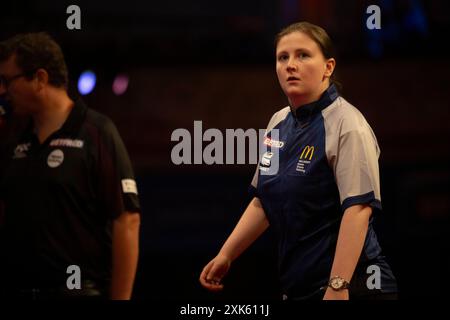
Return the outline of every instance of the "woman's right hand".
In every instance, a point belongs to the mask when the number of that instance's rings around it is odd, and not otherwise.
[[[211,291],[219,291],[223,289],[223,284],[221,284],[222,279],[227,273],[229,269],[231,264],[231,260],[225,256],[221,254],[219,254],[206,265],[203,269],[200,276],[199,280],[202,286]]]

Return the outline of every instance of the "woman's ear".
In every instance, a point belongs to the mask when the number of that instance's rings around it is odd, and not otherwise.
[[[330,58],[326,61],[325,70],[324,76],[330,78],[333,73],[336,63],[336,62],[334,58]]]

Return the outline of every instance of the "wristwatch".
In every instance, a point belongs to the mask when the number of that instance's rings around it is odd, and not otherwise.
[[[348,282],[344,279],[338,276],[331,277],[328,283],[328,286],[332,288],[333,290],[338,291],[346,289],[349,287],[350,283]]]

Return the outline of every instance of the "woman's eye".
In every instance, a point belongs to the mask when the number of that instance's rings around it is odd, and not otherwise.
[[[309,55],[305,53],[299,53],[299,58],[303,58],[301,59],[309,57]]]
[[[287,55],[283,55],[279,56],[278,60],[281,61],[285,61],[289,58],[288,57]]]

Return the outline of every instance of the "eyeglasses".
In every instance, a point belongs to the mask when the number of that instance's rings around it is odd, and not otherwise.
[[[30,73],[23,73],[19,74],[9,78],[4,77],[6,76],[0,75],[0,86],[3,86],[4,88],[8,88],[13,81],[21,77],[26,76]]]

